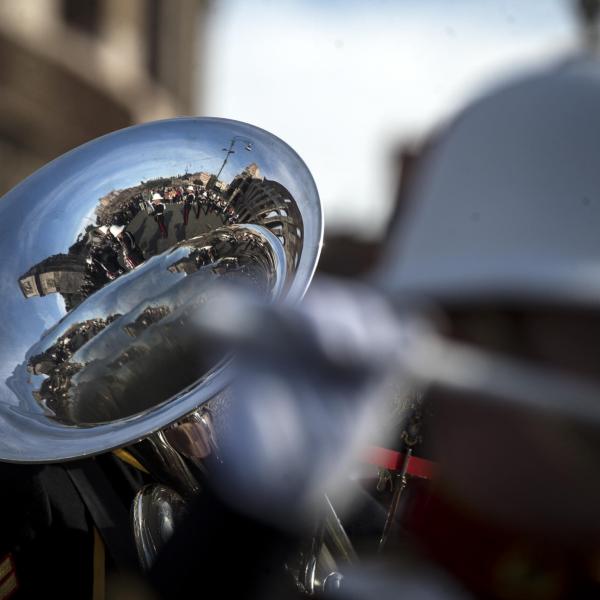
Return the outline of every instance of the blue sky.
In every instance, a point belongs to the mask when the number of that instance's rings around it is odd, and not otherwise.
[[[371,237],[381,231],[387,219],[393,184],[388,166],[390,151],[401,142],[418,141],[482,90],[511,74],[556,59],[576,46],[576,28],[569,0],[374,0],[369,2],[356,0],[223,0],[216,2],[207,33],[204,78],[200,92],[200,113],[246,121],[272,131],[297,150],[314,174],[325,209],[326,226],[348,229]]]

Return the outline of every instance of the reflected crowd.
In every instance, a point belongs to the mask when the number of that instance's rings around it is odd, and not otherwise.
[[[57,293],[63,297],[68,312],[100,288],[142,264],[147,259],[162,252],[175,245],[223,226],[227,227],[241,223],[252,223],[264,226],[276,236],[284,247],[289,268],[294,269],[299,262],[303,228],[301,215],[288,190],[279,183],[265,179],[256,163],[251,163],[227,185],[213,174],[197,172],[145,181],[132,188],[112,191],[100,199],[95,211],[95,223],[87,225],[67,253],[53,255],[36,264],[20,277],[19,282],[23,295],[27,298]]]
[[[87,223],[67,252],[48,256],[19,277],[19,285],[25,300],[55,294],[64,301],[66,315],[34,343],[7,383],[16,392],[32,398],[48,417],[68,425],[90,425],[130,416],[158,405],[196,383],[223,359],[205,340],[205,334],[198,328],[198,318],[213,302],[216,281],[243,286],[261,298],[273,299],[284,292],[292,281],[301,256],[304,226],[301,212],[289,190],[280,183],[264,177],[257,163],[250,163],[227,183],[218,174],[201,171],[143,180],[131,187],[112,190],[95,201]]]

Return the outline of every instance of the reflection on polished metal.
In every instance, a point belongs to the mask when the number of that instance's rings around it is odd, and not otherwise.
[[[287,565],[288,570],[294,577],[302,590],[308,595],[312,595],[332,592],[340,588],[343,577],[337,569],[341,566],[348,566],[358,562],[358,556],[329,498],[325,495],[324,512],[320,521],[317,526],[315,534],[310,541],[308,547],[300,550],[298,565]]]
[[[157,484],[152,484],[144,487],[136,495],[133,502],[132,514],[133,530],[139,560],[143,570],[149,570],[153,563],[159,551],[172,535],[175,527],[184,517],[186,508],[183,500],[176,492],[165,486]]]
[[[192,473],[181,454],[172,446],[166,436],[164,431],[158,431],[148,436],[139,442],[128,447],[128,451],[154,478],[170,486],[182,496],[186,498],[200,491],[200,487],[196,478]]]
[[[28,178],[0,200],[0,221],[5,226],[0,241],[0,311],[0,460],[31,462],[61,460],[96,453],[134,442],[184,417],[223,389],[228,381],[227,362],[201,326],[203,311],[219,310],[217,290],[221,282],[243,286],[267,301],[297,301],[304,293],[315,269],[322,238],[322,217],[317,191],[308,169],[291,148],[269,133],[245,124],[228,120],[183,118],[147,124],[115,132],[66,154]]]
[[[338,572],[334,571],[326,576],[323,582],[323,593],[328,594],[334,593],[341,589],[343,580],[343,575]]]
[[[201,464],[198,462],[212,456],[218,461],[219,457],[215,431],[213,427],[211,414],[208,409],[204,408],[195,411],[174,425],[164,430],[164,437],[177,451],[195,462],[195,464]]]

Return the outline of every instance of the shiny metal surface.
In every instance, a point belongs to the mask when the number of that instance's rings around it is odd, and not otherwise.
[[[181,118],[128,128],[95,140],[62,156],[28,178],[0,200],[0,307],[3,317],[0,323],[0,460],[31,462],[54,461],[84,456],[133,443],[190,413],[225,387],[229,378],[226,363],[198,324],[202,311],[218,310],[218,297],[213,292],[220,282],[239,283],[269,301],[296,301],[304,294],[314,271],[322,240],[322,216],[317,191],[309,171],[294,151],[273,135],[244,123],[217,119]]]
[[[144,570],[149,570],[159,551],[172,535],[175,527],[185,514],[185,502],[176,492],[165,486],[157,484],[152,484],[146,486],[139,491],[134,499],[132,509],[132,520],[134,536],[140,564]]]
[[[338,570],[340,566],[345,568],[358,562],[358,556],[329,498],[325,495],[322,515],[312,539],[304,548],[301,546],[296,566],[292,563],[287,565],[288,571],[293,575],[301,589],[309,596],[335,591],[341,587],[342,575]]]
[[[197,463],[213,455],[218,460],[219,456],[216,438],[216,433],[213,426],[211,412],[204,407],[195,411],[174,425],[165,429],[163,433],[166,440],[181,454],[193,460]]]
[[[128,447],[127,449],[150,474],[159,481],[169,486],[182,496],[186,498],[201,491],[199,483],[190,470],[182,456],[170,443],[163,430],[151,434],[139,442]]]
[[[338,572],[333,571],[324,578],[323,585],[323,592],[326,594],[334,593],[342,588],[343,580],[343,575]]]

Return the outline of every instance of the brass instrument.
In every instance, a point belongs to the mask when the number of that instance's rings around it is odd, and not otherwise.
[[[289,146],[269,133],[245,123],[211,118],[178,118],[127,128],[99,138],[60,157],[19,184],[0,200],[1,306],[0,343],[0,461],[31,463],[65,461],[114,450],[122,459],[152,474],[157,483],[140,490],[133,507],[134,530],[141,563],[147,568],[184,507],[187,496],[198,492],[198,481],[190,469],[190,459],[201,469],[203,459],[218,448],[212,425],[212,407],[222,404],[230,375],[228,355],[215,347],[201,324],[204,315],[218,309],[220,284],[238,285],[266,303],[300,301],[311,281],[321,248],[323,231],[322,211],[315,183],[305,164]]]
[[[197,324],[197,317],[215,301],[213,290],[217,282],[241,283],[268,302],[298,302],[311,280],[321,248],[323,226],[320,202],[312,176],[298,155],[280,139],[253,126],[224,119],[180,118],[131,127],[102,137],[63,155],[25,180],[1,199],[0,216],[4,231],[0,239],[3,318],[0,327],[0,460],[15,462],[61,461],[91,455],[134,443],[191,413],[227,387],[227,359],[213,352]]]

